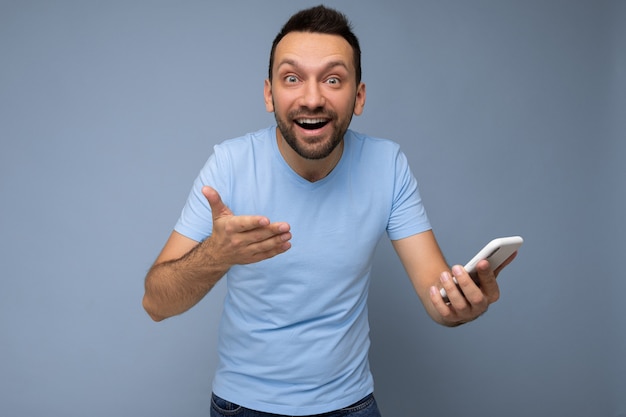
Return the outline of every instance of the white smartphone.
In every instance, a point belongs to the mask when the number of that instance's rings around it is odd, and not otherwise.
[[[497,268],[516,251],[523,245],[523,238],[520,236],[511,236],[509,237],[503,237],[494,239],[482,248],[464,267],[473,280],[478,284],[478,279],[476,269],[477,263],[484,259],[488,261],[491,268],[495,270]],[[441,288],[440,292],[445,302],[449,305],[449,301],[445,289]],[[456,279],[453,278],[455,283],[456,283]]]

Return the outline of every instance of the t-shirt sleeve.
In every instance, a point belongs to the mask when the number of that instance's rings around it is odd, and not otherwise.
[[[397,240],[432,229],[419,192],[418,183],[409,166],[408,161],[404,153],[398,150],[395,163],[395,180],[391,212],[387,228],[387,234],[391,240]]]
[[[212,212],[209,204],[202,192],[203,186],[207,185],[215,188],[222,197],[226,188],[222,178],[219,174],[220,171],[218,154],[214,153],[209,158],[194,181],[192,188],[178,220],[174,228],[177,232],[189,238],[199,242],[207,238],[212,233]]]

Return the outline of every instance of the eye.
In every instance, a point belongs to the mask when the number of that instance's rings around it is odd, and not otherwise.
[[[326,82],[327,83],[331,85],[339,85],[340,83],[340,79],[337,77],[331,77],[327,79]]]
[[[284,78],[285,82],[290,84],[298,82],[298,78],[296,76],[292,75],[289,75]]]

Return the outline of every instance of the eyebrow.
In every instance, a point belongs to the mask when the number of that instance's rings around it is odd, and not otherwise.
[[[342,67],[349,71],[347,64],[343,61],[339,60],[335,60],[333,61],[329,61],[323,69],[325,71],[329,70],[336,67]],[[285,58],[277,65],[276,69],[277,71],[284,65],[290,65],[298,69],[301,66],[294,60],[289,58]]]

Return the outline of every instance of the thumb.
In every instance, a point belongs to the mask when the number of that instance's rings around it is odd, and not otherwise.
[[[209,186],[204,186],[202,189],[202,193],[206,198],[211,208],[212,214],[214,219],[215,218],[229,215],[233,215],[232,211],[224,204],[218,192],[213,188]]]

